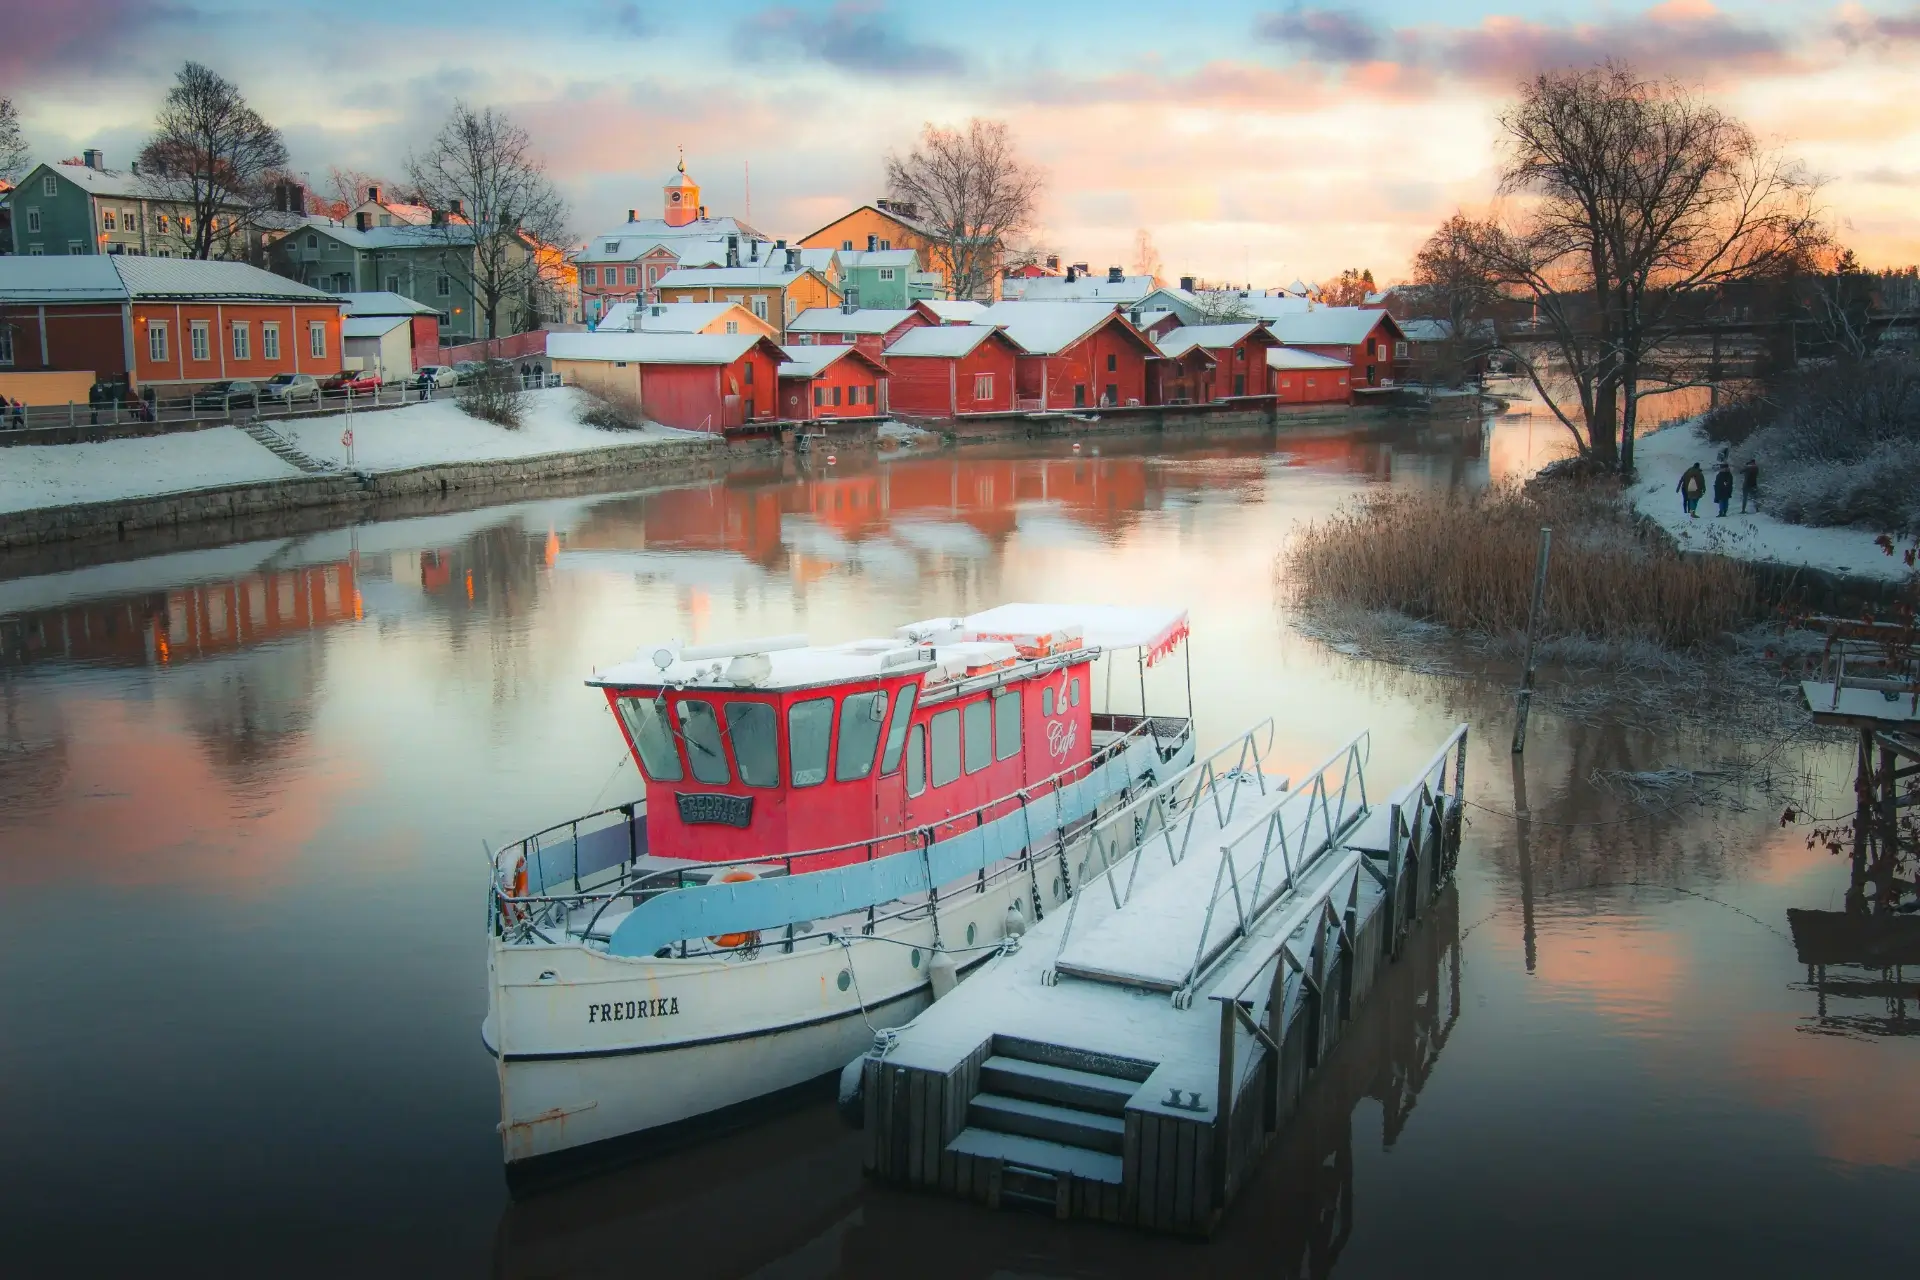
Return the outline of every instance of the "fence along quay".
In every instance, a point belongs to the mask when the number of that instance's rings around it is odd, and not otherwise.
[[[1210,1233],[1300,1099],[1304,1086],[1454,869],[1459,849],[1467,728],[1458,725],[1414,776],[1378,799],[1368,792],[1368,735],[1358,736],[1300,781],[1274,776],[1261,767],[1273,740],[1270,720],[1093,822],[1076,852],[1084,881],[1069,910],[1051,914],[905,1026],[882,1034],[857,1067],[865,1168],[875,1179],[986,1203],[1194,1236]]]

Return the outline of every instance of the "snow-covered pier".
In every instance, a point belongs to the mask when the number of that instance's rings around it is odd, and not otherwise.
[[[1083,880],[1071,897],[898,1032],[885,1033],[859,1068],[867,1170],[876,1178],[917,1188],[1173,1233],[1209,1233],[1301,1096],[1302,1088],[1423,909],[1449,878],[1458,852],[1467,727],[1457,727],[1420,771],[1391,792],[1369,785],[1364,734],[1303,779],[1286,780],[1262,771],[1259,729],[1091,822],[1068,858]]]

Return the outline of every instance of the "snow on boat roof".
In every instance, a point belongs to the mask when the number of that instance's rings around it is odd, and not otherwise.
[[[1011,603],[956,619],[933,619],[902,629],[907,633],[932,635],[957,626],[965,631],[995,634],[1053,634],[1066,630],[1079,629],[1085,645],[1105,650],[1146,649],[1151,662],[1171,651],[1188,632],[1189,620],[1186,609],[1161,606],[1115,606],[1080,604]]]
[[[651,688],[665,685],[723,689],[792,690],[903,675],[926,669],[930,664],[919,656],[920,650],[904,641],[890,638],[855,641],[839,645],[772,649],[764,653],[768,665],[767,674],[749,683],[737,683],[726,674],[735,656],[681,658],[676,644],[644,648],[630,660],[596,672],[589,685]],[[663,667],[654,658],[655,651],[673,653],[673,660]],[[730,647],[742,654],[754,653],[752,640]]]

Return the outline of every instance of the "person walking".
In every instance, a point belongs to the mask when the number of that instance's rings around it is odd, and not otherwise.
[[[16,399],[12,403],[11,410],[13,427],[17,430],[24,430],[27,426],[27,420],[26,407],[23,401]]]
[[[103,396],[103,389],[98,381],[97,381],[91,385],[88,393],[90,425],[97,426],[99,421],[99,411]]]
[[[1734,488],[1734,478],[1729,463],[1723,458],[1719,463],[1713,482],[1713,497],[1718,509],[1717,518],[1723,518],[1727,515]]]
[[[1741,514],[1747,513],[1750,503],[1754,511],[1758,511],[1758,495],[1759,470],[1757,459],[1751,457],[1744,463],[1741,474]]]
[[[1697,506],[1707,487],[1704,472],[1699,463],[1695,462],[1682,475],[1676,487],[1682,497],[1684,513],[1691,518],[1697,518]]]

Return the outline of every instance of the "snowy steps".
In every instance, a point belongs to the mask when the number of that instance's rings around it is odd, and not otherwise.
[[[332,463],[321,461],[302,451],[286,437],[258,420],[240,424],[242,431],[256,442],[305,474],[322,474],[337,470]]]
[[[1122,1185],[1124,1168],[1125,1110],[1141,1081],[1110,1074],[996,1053],[980,1064],[980,1090],[967,1102],[967,1126],[946,1148],[954,1154],[998,1160],[1024,1177],[1028,1198],[1039,1199],[1046,1179],[1063,1175],[1114,1186]],[[1145,1064],[1117,1064],[1132,1077]],[[1014,1189],[1017,1198],[1022,1184],[1017,1176]],[[1003,1046],[1019,1053],[1018,1043]],[[1044,1051],[1054,1046],[1031,1046]]]

